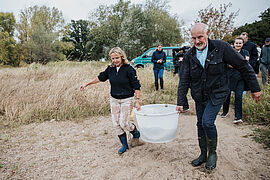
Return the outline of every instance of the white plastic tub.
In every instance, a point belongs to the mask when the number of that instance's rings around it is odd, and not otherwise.
[[[176,109],[176,105],[164,104],[151,104],[149,105],[141,106],[141,110],[137,111],[137,110],[134,111],[137,119],[138,127],[141,133],[141,139],[146,142],[155,143],[163,143],[171,141],[176,138],[178,123],[178,115]]]

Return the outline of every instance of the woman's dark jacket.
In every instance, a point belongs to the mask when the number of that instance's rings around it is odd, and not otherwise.
[[[140,84],[139,80],[137,79],[136,70],[131,66],[127,64],[123,64],[120,68],[118,72],[117,71],[116,67],[112,67],[108,66],[105,71],[101,72],[98,77],[99,81],[105,82],[108,78],[111,85],[111,96],[117,99],[122,99],[132,97],[134,96],[135,90],[140,90],[141,85]]]
[[[208,39],[208,52],[204,69],[201,65],[199,61],[196,57],[196,48],[194,47],[189,50],[185,55],[183,61],[181,69],[180,78],[178,89],[177,105],[182,106],[184,105],[189,86],[190,86],[192,98],[197,102],[203,102],[211,99],[212,103],[215,105],[223,104],[226,99],[229,92],[229,87],[227,73],[227,67],[229,63],[231,65],[240,72],[241,76],[242,76],[252,92],[259,92],[260,88],[254,71],[247,61],[243,58],[241,54],[234,49],[227,43],[223,41],[217,40],[212,40]]]
[[[237,86],[238,82],[243,80],[242,76],[241,76],[240,72],[233,68],[230,68],[229,66],[227,74],[228,76],[230,88],[231,91],[235,91]],[[244,58],[245,59],[247,55],[249,58],[249,52],[247,50],[243,49],[241,49],[240,53]]]
[[[152,57],[151,62],[154,64],[153,69],[164,69],[164,63],[166,63],[166,54],[163,50],[163,49],[160,51],[156,50],[153,54]],[[162,59],[162,63],[158,63],[156,62],[160,59]]]

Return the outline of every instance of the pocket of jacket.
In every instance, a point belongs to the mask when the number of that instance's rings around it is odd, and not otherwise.
[[[223,73],[224,69],[224,64],[222,59],[214,59],[216,60],[212,60],[208,62],[209,66],[208,64],[208,70],[209,74],[216,75],[222,73]]]

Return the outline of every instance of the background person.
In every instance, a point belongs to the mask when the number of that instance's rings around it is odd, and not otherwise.
[[[258,55],[258,51],[256,45],[252,42],[248,40],[248,33],[246,32],[242,32],[240,36],[242,38],[243,38],[245,43],[244,44],[242,48],[248,51],[250,55],[250,59],[249,62],[251,66],[252,66],[255,73],[258,74],[259,72],[259,66]]]
[[[234,104],[235,108],[235,120],[233,121],[235,124],[244,122],[242,120],[242,104],[243,94],[245,87],[245,83],[243,79],[240,74],[240,72],[235,69],[231,66],[229,65],[227,73],[229,79],[230,91],[230,92],[226,100],[223,105],[223,112],[221,115],[222,118],[225,118],[227,115],[229,111],[229,110],[231,91],[234,91],[235,93],[235,100]],[[250,60],[249,59],[249,54],[247,50],[242,49],[244,42],[243,38],[239,37],[237,37],[234,42],[234,46],[235,50],[243,56],[246,61]]]
[[[244,58],[227,43],[219,40],[212,40],[208,39],[209,32],[206,24],[200,23],[196,23],[191,30],[191,35],[194,46],[185,54],[181,69],[181,76],[178,88],[178,94],[176,110],[180,113],[183,109],[184,100],[187,94],[189,87],[191,88],[191,94],[196,106],[197,126],[199,145],[201,152],[200,156],[190,163],[194,166],[199,166],[203,163],[206,162],[205,168],[210,170],[216,168],[217,155],[216,151],[217,145],[217,130],[215,124],[216,117],[222,105],[225,101],[229,92],[228,80],[226,72],[228,64],[238,70],[250,88],[252,93],[252,97],[256,99],[256,102],[260,100],[262,95],[256,76],[252,68]]]
[[[140,107],[139,101],[140,97],[140,88],[141,86],[139,81],[137,78],[136,72],[134,68],[128,64],[128,61],[125,52],[118,47],[110,49],[109,55],[113,63],[104,70],[106,71],[101,72],[98,77],[95,78],[91,81],[85,85],[80,87],[81,92],[89,85],[95,84],[100,82],[104,82],[107,80],[109,80],[111,86],[111,90],[110,92],[111,96],[110,101],[112,121],[114,127],[122,145],[118,152],[120,154],[124,153],[129,147],[128,146],[126,132],[124,131],[129,131],[133,135],[133,139],[139,139],[141,133],[137,129],[135,125],[129,121],[130,114],[134,105],[134,94],[135,92],[136,102],[135,106],[139,111]]]
[[[184,55],[184,54],[188,48],[184,47],[181,48],[173,49],[173,63],[175,67],[175,73],[177,73],[179,77],[179,81],[180,79],[180,70],[181,68]],[[189,110],[189,106],[187,96],[185,99],[185,102],[183,106],[183,112],[184,112]]]
[[[267,80],[267,70],[268,72],[268,84],[270,84],[270,39],[269,37],[265,39],[265,44],[262,48],[260,62],[260,69],[262,73],[262,83],[265,87]]]
[[[151,61],[154,64],[153,67],[155,82],[155,87],[157,91],[159,88],[158,78],[159,80],[160,78],[160,87],[162,92],[164,93],[164,83],[163,79],[164,67],[164,63],[166,63],[166,53],[163,51],[162,46],[161,44],[158,44],[156,51],[153,53]]]

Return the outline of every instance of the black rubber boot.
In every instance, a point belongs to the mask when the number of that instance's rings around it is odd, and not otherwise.
[[[140,137],[140,133],[137,129],[135,125],[135,124],[132,123],[134,126],[135,127],[133,131],[130,131],[130,132],[133,136],[134,139],[138,139]]]
[[[163,83],[163,79],[160,78],[160,85],[161,89],[165,89],[163,87],[164,81]]]
[[[123,154],[126,150],[127,149],[129,149],[128,146],[126,133],[122,133],[124,134],[118,135],[118,136],[121,142],[122,146],[119,150],[118,152],[119,154]]]
[[[206,137],[198,137],[199,145],[201,152],[200,156],[196,159],[191,162],[191,163],[194,167],[199,166],[203,163],[206,162],[207,158],[207,141]]]
[[[207,168],[205,169],[211,170],[215,168],[216,167],[217,155],[216,151],[217,145],[217,138],[212,138],[214,139],[207,139],[207,143],[208,149],[209,151],[208,156],[205,167]]]

